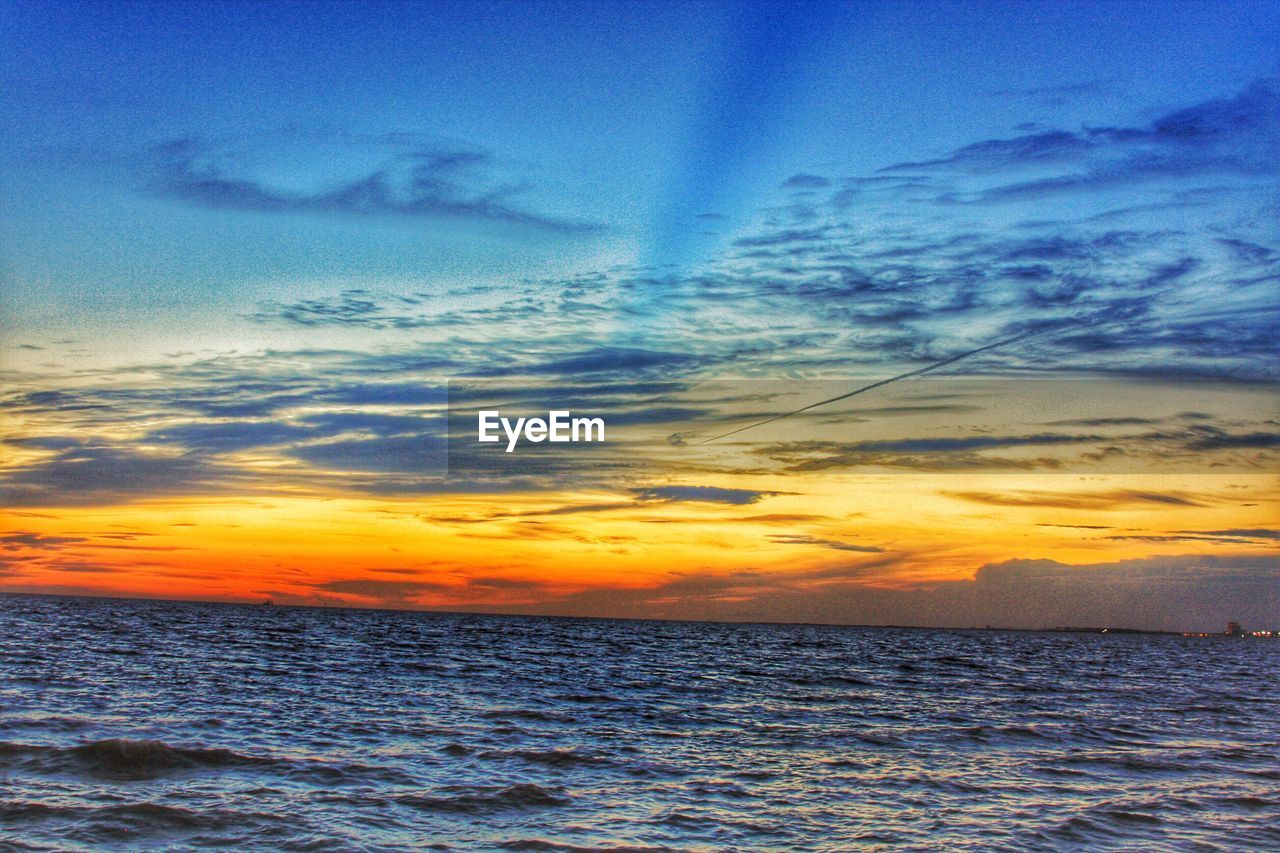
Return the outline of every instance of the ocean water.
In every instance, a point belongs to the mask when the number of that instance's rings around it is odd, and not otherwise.
[[[604,621],[0,596],[0,849],[185,849],[218,846],[290,850],[369,849],[646,850],[915,848],[1280,849],[1280,642],[1167,637]]]

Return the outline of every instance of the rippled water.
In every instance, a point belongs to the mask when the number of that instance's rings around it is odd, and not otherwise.
[[[452,847],[517,850],[823,848],[895,844],[924,847],[1165,847],[1280,848],[1279,641],[574,620],[0,596],[0,837],[19,849],[229,845],[311,850]]]

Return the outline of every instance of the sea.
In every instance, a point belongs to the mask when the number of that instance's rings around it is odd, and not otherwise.
[[[1280,641],[1230,638],[571,619],[0,595],[0,848],[7,850],[117,849],[364,850],[1037,850],[1280,850]]]

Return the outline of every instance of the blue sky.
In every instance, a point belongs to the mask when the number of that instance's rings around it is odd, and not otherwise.
[[[149,316],[188,336],[181,317],[194,306],[212,307],[221,343],[235,337],[233,320],[256,301],[348,279],[446,287],[461,279],[499,284],[515,276],[559,276],[623,265],[673,264],[687,270],[712,261],[777,198],[779,185],[792,175],[863,176],[894,163],[927,159],[977,140],[1013,136],[1022,127],[1137,126],[1180,107],[1231,94],[1276,72],[1280,19],[1274,4],[460,4],[18,4],[4,5],[4,241],[7,323],[58,335],[111,320],[115,334]],[[389,166],[404,175],[410,150],[476,157],[447,178],[461,205],[435,215],[222,205],[164,186],[174,145],[188,146],[182,166],[284,193],[324,193]]]

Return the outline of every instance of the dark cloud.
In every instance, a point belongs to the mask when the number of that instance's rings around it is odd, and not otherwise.
[[[902,163],[886,168],[890,172],[949,169],[975,173],[989,173],[1048,166],[1073,169],[1057,175],[1006,183],[968,195],[968,201],[993,202],[1043,198],[1063,193],[1116,188],[1140,182],[1221,174],[1245,176],[1275,176],[1275,163],[1280,160],[1280,93],[1273,81],[1262,80],[1230,98],[1211,100],[1168,114],[1143,128],[1105,127],[1074,131],[1049,131],[972,143],[934,160]]]
[[[81,447],[84,442],[75,438],[64,436],[28,436],[5,439],[4,443],[13,446],[27,448],[58,451]]]
[[[80,561],[61,561],[49,567],[60,572],[90,574],[110,574],[127,572],[124,568],[103,566],[99,564]]]
[[[644,501],[675,502],[704,502],[743,505],[756,503],[766,497],[780,493],[776,492],[706,486],[692,486],[672,485],[640,488],[634,490],[638,499]]]
[[[544,583],[537,580],[491,575],[462,575],[455,570],[450,572],[453,578],[451,582],[419,580],[389,580],[360,578],[331,580],[314,585],[312,589],[321,594],[331,593],[363,599],[365,603],[388,607],[422,607],[424,596],[435,602],[442,600],[465,604],[499,593],[511,592],[527,594],[542,591]],[[404,575],[422,574],[418,569],[381,569],[376,571]]]
[[[942,471],[978,469],[1081,468],[1105,463],[1113,473],[1146,470],[1156,463],[1165,471],[1173,464],[1186,471],[1250,471],[1269,464],[1273,456],[1267,452],[1280,445],[1280,434],[1246,430],[1254,424],[1237,418],[1229,429],[1202,423],[1188,424],[1182,415],[1162,418],[1115,417],[1077,418],[1053,421],[1053,425],[1101,427],[1152,426],[1156,428],[1137,432],[1039,432],[1026,435],[997,435],[985,427],[947,424],[948,431],[962,433],[847,442],[824,440],[773,442],[751,448],[750,453],[781,463],[786,471],[797,472],[868,466]],[[1007,405],[1018,400],[1022,387],[1005,381],[1003,388],[960,380],[953,387],[969,389],[973,400],[995,396]],[[1074,383],[1059,381],[1063,390],[1074,388],[1076,393],[1106,395],[1120,388],[1106,383]],[[1000,452],[1039,447],[1066,448],[1055,456],[996,455]],[[820,419],[823,424],[862,423],[866,420],[837,412]],[[1028,402],[1046,390],[1043,384],[1031,380],[1026,391]],[[936,422],[921,428],[934,433],[942,431]]]
[[[835,550],[862,553],[881,553],[885,550],[880,547],[859,545],[808,535],[793,535],[779,534],[769,536],[770,540],[777,543],[803,545],[818,546]]]
[[[327,325],[358,326],[376,329],[413,329],[431,325],[431,321],[421,311],[405,312],[418,301],[397,300],[398,304],[387,305],[386,300],[363,290],[347,290],[334,297],[322,297],[306,299],[291,303],[264,303],[252,318],[259,321],[284,321],[306,326],[323,326]]]
[[[1205,425],[1195,427],[1193,431],[1195,437],[1187,444],[1190,449],[1198,451],[1206,451],[1226,449],[1263,449],[1280,447],[1280,432],[1254,432],[1242,434],[1233,434],[1215,427]]]
[[[64,450],[45,460],[5,469],[0,479],[0,494],[5,504],[14,506],[92,505],[122,502],[158,495],[219,493],[244,480],[244,474],[196,456],[151,454],[132,449],[92,444],[85,444]]]
[[[0,549],[12,551],[22,549],[45,550],[57,550],[69,545],[80,543],[86,541],[84,537],[52,536],[31,532],[14,532],[0,535]]]
[[[817,175],[808,173],[798,173],[791,176],[784,181],[782,185],[783,189],[792,189],[809,190],[826,188],[832,185],[831,179]]]
[[[192,423],[160,429],[147,434],[143,443],[177,444],[188,449],[212,453],[225,453],[257,447],[280,445],[315,436],[315,431],[309,428],[267,421],[259,422],[233,422]]]
[[[1233,238],[1218,238],[1219,243],[1231,249],[1236,258],[1248,264],[1271,265],[1279,259],[1275,249],[1245,240]]]
[[[448,592],[455,587],[448,584],[427,581],[387,580],[359,578],[361,579],[341,579],[324,582],[314,586],[316,590],[354,595],[387,603],[400,604],[412,603],[421,596]]]
[[[429,406],[444,404],[448,398],[448,392],[444,384],[427,382],[357,382],[353,379],[348,383],[324,385],[310,393],[310,399],[315,402],[353,406],[382,405],[405,406]]]
[[[1256,543],[1249,539],[1244,538],[1221,536],[1208,536],[1189,534],[1130,534],[1102,537],[1108,540],[1121,541],[1137,541],[1153,543],[1178,542],[1194,542],[1198,541],[1211,542],[1218,544],[1231,544],[1250,545]]]
[[[367,153],[381,154],[381,163],[366,174],[353,178],[338,177],[328,189],[307,191],[274,186],[243,167],[243,161],[262,155],[248,140],[218,142],[192,136],[155,146],[146,162],[151,171],[146,188],[154,194],[206,208],[273,213],[322,213],[444,219],[518,227],[568,234],[599,230],[594,224],[534,212],[513,202],[515,198],[528,193],[528,183],[494,181],[492,174],[497,161],[490,153],[477,149],[439,149],[420,137],[403,134],[391,136],[319,140],[329,145],[358,148]],[[281,138],[282,145],[294,141]]]
[[[1182,530],[1166,534],[1130,534],[1109,536],[1108,539],[1156,542],[1192,541],[1204,541],[1225,544],[1235,544],[1256,546],[1280,539],[1280,530],[1265,528],[1231,528],[1215,530]]]
[[[974,436],[915,438],[858,442],[810,441],[772,443],[755,449],[751,452],[784,464],[786,471],[809,472],[839,468],[868,466],[941,471],[946,470],[1056,468],[1062,464],[1061,460],[1046,458],[1013,458],[985,455],[979,451],[1096,443],[1100,436],[1041,433],[1028,436]]]
[[[861,442],[853,445],[853,449],[871,454],[880,453],[899,453],[946,452],[1032,446],[1095,442],[1101,438],[1095,435],[1077,435],[1057,433],[1041,433],[1025,436],[986,436],[923,438]]]
[[[912,162],[905,162],[886,167],[882,171],[891,172],[929,169],[942,166],[975,169],[997,169],[1017,165],[1055,163],[1090,150],[1094,146],[1087,137],[1065,131],[1049,131],[1005,139],[986,140],[964,146],[942,158]]]
[[[1096,492],[1067,492],[1017,491],[1002,493],[983,491],[949,491],[942,493],[951,497],[972,502],[998,506],[1023,507],[1048,507],[1068,509],[1106,510],[1119,510],[1146,504],[1174,506],[1206,506],[1203,502],[1195,497],[1184,493],[1166,493],[1121,489]]]
[[[1098,418],[1085,418],[1058,420],[1047,422],[1050,426],[1077,426],[1090,427],[1155,425],[1161,423],[1161,419],[1140,417],[1100,417]]]
[[[1243,537],[1251,539],[1280,540],[1280,530],[1268,528],[1231,528],[1226,529],[1199,531],[1180,531],[1184,533],[1194,532],[1206,535]]]
[[[392,414],[372,412],[352,412],[337,411],[305,416],[302,420],[311,429],[328,434],[339,434],[351,432],[369,433],[379,436],[389,436],[421,433],[432,428],[439,430],[444,426],[441,420],[432,416]]]
[[[773,247],[794,244],[809,244],[821,241],[829,235],[825,229],[797,229],[795,230],[784,230],[748,237],[743,237],[734,242],[736,246],[746,248]]]
[[[364,439],[340,440],[294,447],[284,452],[287,456],[304,461],[324,470],[356,471],[443,476],[448,469],[447,441],[442,437],[418,434]]]

